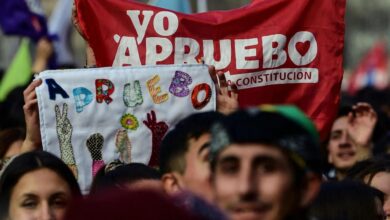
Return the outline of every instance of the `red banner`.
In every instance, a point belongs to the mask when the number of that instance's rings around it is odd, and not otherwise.
[[[133,66],[149,64],[172,64],[195,63],[202,59],[207,64],[215,65],[217,69],[225,72],[229,81],[234,81],[239,89],[239,101],[242,107],[269,103],[289,103],[297,105],[313,119],[324,137],[331,125],[338,108],[340,87],[342,78],[342,56],[344,44],[344,28],[345,0],[278,0],[256,1],[242,8],[226,11],[216,11],[189,15],[147,5],[133,1],[119,0],[77,0],[78,18],[82,29],[95,54],[98,66]]]

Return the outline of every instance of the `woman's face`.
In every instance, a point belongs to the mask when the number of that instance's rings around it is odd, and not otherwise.
[[[70,203],[72,197],[70,188],[66,181],[64,180],[52,170],[46,168],[42,168],[25,174],[19,180],[11,192],[9,212],[9,220],[59,220],[64,219],[66,209]]]

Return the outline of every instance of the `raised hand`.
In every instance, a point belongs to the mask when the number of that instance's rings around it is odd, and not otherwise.
[[[147,120],[142,122],[151,130],[152,134],[152,151],[151,158],[149,162],[149,166],[153,167],[157,167],[159,164],[159,159],[158,161],[159,155],[159,150],[162,139],[166,133],[168,129],[168,125],[164,122],[163,121],[157,122],[156,115],[154,111],[152,109],[151,113],[147,113]]]
[[[26,137],[22,145],[21,151],[22,153],[31,151],[41,149],[41,138],[40,127],[39,116],[37,96],[35,90],[39,86],[42,84],[42,80],[38,79],[33,81],[23,92],[24,99],[24,103],[23,109],[25,118],[26,128]]]
[[[353,106],[353,111],[348,114],[348,133],[353,141],[359,146],[363,146],[366,147],[370,144],[372,136],[377,120],[377,115],[371,105],[367,103],[358,103]]]
[[[49,61],[50,56],[52,55],[54,51],[54,47],[51,41],[46,38],[41,38],[38,42],[36,47],[35,58],[35,59],[32,66],[32,72],[35,73],[39,73],[45,70]]]
[[[235,111],[239,108],[238,97],[238,90],[237,86],[233,83],[229,84],[231,89],[229,91],[229,86],[226,80],[226,78],[223,72],[216,72],[214,66],[209,66],[209,73],[214,83],[216,88],[217,110],[219,112],[226,115],[231,113]]]
[[[63,104],[63,109],[62,113],[61,113],[58,105],[55,105],[56,123],[56,129],[59,142],[59,145],[61,153],[61,158],[71,169],[74,173],[77,178],[77,169],[74,156],[72,144],[71,142],[72,132],[73,129],[69,119],[67,118],[68,107],[66,103]]]

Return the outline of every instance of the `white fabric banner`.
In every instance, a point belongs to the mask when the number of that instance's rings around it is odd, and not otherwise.
[[[43,84],[36,89],[38,101],[43,148],[59,157],[70,167],[77,177],[83,192],[87,192],[94,175],[101,166],[115,159],[119,159],[127,163],[138,162],[158,167],[159,145],[164,134],[179,121],[192,113],[215,110],[216,106],[215,87],[208,73],[208,67],[204,65],[163,65],[161,66],[151,66],[119,68],[73,69],[41,72],[38,78],[42,78]]]

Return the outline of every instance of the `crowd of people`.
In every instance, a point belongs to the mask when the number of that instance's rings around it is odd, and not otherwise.
[[[385,153],[373,156],[374,144],[372,138],[377,118],[376,113],[368,103],[360,103],[350,108],[348,114],[342,114],[335,120],[327,144],[321,143],[318,133],[313,123],[295,106],[269,105],[245,109],[238,109],[228,114],[216,112],[204,112],[191,115],[178,123],[164,138],[161,144],[159,170],[137,163],[126,164],[118,160],[108,163],[99,170],[94,179],[89,195],[82,195],[78,184],[70,168],[57,157],[40,149],[38,144],[31,145],[33,138],[28,139],[23,129],[17,128],[1,130],[1,154],[3,165],[0,180],[0,219],[83,219],[87,216],[97,219],[286,219],[388,219],[390,215],[390,156]]]
[[[387,139],[390,129],[386,125],[390,117],[386,113],[386,100],[378,101],[375,97],[379,92],[366,93],[353,99],[353,104],[340,107],[339,113],[326,140],[322,140],[313,122],[297,107],[290,105],[265,105],[243,109],[239,108],[237,86],[227,84],[224,74],[209,66],[209,72],[216,86],[217,101],[217,111],[197,113],[184,118],[165,135],[160,146],[159,164],[158,169],[139,163],[126,163],[120,160],[108,161],[95,175],[88,195],[83,195],[72,171],[62,160],[51,154],[42,150],[38,105],[35,90],[42,82],[37,79],[24,87],[15,89],[1,105],[0,156],[0,220],[53,219],[244,219],[279,220],[283,219],[310,220],[371,220],[390,219],[390,146]],[[47,68],[47,62],[53,51],[50,41],[44,38],[38,41],[33,72],[38,73]],[[93,53],[87,44],[87,67],[95,66]],[[81,33],[76,20],[74,20],[75,28]]]

